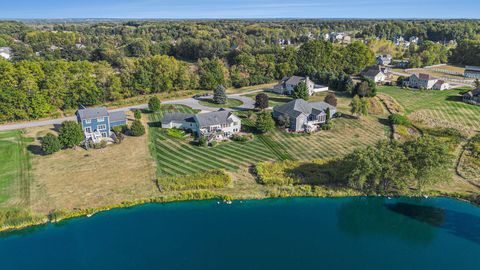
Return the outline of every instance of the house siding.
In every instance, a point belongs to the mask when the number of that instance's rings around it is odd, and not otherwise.
[[[92,133],[93,132],[97,130],[102,133],[106,133],[107,137],[111,136],[110,135],[111,126],[109,121],[109,117],[102,117],[102,119],[93,118],[91,119],[83,119],[81,122],[82,128],[84,132],[85,132],[87,128],[90,128]]]

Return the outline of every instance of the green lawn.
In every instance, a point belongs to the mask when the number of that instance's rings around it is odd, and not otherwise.
[[[269,106],[272,107],[273,107],[280,104],[284,104],[292,100],[292,98],[291,97],[267,91],[262,92],[268,95],[267,96],[269,97]],[[250,98],[255,99],[255,96],[259,94],[260,93],[252,93],[245,96],[250,97]]]
[[[257,163],[261,161],[278,160],[308,160],[342,156],[355,148],[373,144],[379,140],[388,138],[388,127],[380,123],[379,118],[371,117],[360,120],[343,118],[335,119],[335,128],[330,131],[322,131],[312,135],[289,134],[279,129],[267,135],[256,135],[254,140],[242,143],[238,142],[225,142],[213,147],[206,148],[193,145],[187,141],[169,136],[160,128],[158,124],[164,112],[177,111],[189,113],[195,113],[191,108],[176,105],[164,108],[161,112],[149,115],[151,151],[157,162],[157,176],[186,175],[213,169],[223,169],[234,171]],[[253,120],[242,119],[242,125],[246,126],[253,125]]]
[[[28,204],[30,193],[31,170],[30,159],[30,155],[27,150],[25,143],[28,139],[23,137],[20,131],[11,131],[7,132],[0,132],[0,205],[4,206],[3,204],[10,199],[18,198],[14,204]]]
[[[460,93],[465,91],[465,89],[461,90],[456,89],[440,91],[429,90],[424,91],[404,89],[396,87],[384,86],[378,88],[378,92],[387,94],[399,102],[405,109],[407,114],[420,113],[427,117],[465,126],[476,130],[480,130],[480,106],[463,103],[461,99]]]
[[[243,103],[242,101],[237,99],[233,99],[229,98],[225,104],[217,104],[213,102],[213,99],[209,99],[199,100],[199,104],[203,105],[204,106],[219,108],[229,108],[238,107],[242,105],[243,105]]]
[[[167,136],[155,123],[159,122],[165,112],[179,111],[189,113],[195,113],[192,109],[184,106],[175,105],[164,108],[161,112],[149,115],[150,125],[150,134],[151,150],[157,162],[157,173],[159,176],[182,175],[186,175],[213,169],[224,169],[233,171],[237,170],[240,166],[248,166],[264,160],[275,160],[276,156],[260,140],[256,139],[250,142],[243,143],[233,142],[222,143],[212,148],[200,147],[191,144],[187,141]]]

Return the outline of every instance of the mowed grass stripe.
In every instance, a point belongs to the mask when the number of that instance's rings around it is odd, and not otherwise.
[[[176,149],[172,147],[172,145],[167,144],[163,144],[169,151],[164,151],[163,153],[173,161],[177,160],[178,161],[177,165],[181,167],[189,166],[188,167],[189,169],[193,167],[199,170],[203,169],[203,168],[207,167],[207,169],[212,169],[217,168],[219,167],[214,164],[211,163],[214,161],[203,159],[205,158],[197,159],[199,157],[195,157],[191,155],[192,154],[187,151],[181,151],[180,149]]]

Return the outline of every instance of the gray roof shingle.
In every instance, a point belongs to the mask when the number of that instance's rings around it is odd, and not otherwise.
[[[79,109],[77,112],[78,116],[82,119],[91,119],[101,117],[105,117],[109,115],[107,110],[106,107],[92,107],[94,108]]]
[[[171,112],[169,113],[165,113],[161,121],[163,123],[168,123],[176,121],[176,122],[189,121],[193,120],[194,115],[192,114],[183,113],[179,112]]]
[[[232,112],[221,110],[207,113],[203,113],[195,115],[196,122],[197,122],[200,128],[214,125],[229,124],[233,121],[228,117],[232,114],[230,113]]]
[[[126,121],[126,116],[124,112],[122,111],[116,111],[118,112],[113,112],[109,113],[110,118],[110,122],[115,122]]]
[[[336,108],[325,102],[312,102],[310,103],[302,99],[296,99],[282,105],[278,105],[274,107],[274,111],[284,114],[288,115],[295,118],[299,116],[300,114],[304,114],[308,115],[313,114],[317,115],[322,113],[328,108],[336,110]]]

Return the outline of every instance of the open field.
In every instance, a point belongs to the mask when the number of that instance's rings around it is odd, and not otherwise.
[[[249,86],[238,88],[233,88],[233,87],[226,89],[227,94],[239,94],[252,91],[258,90],[269,89],[276,85],[277,83],[278,82],[275,82],[271,83],[257,85]]]
[[[443,66],[432,67],[428,69],[446,70],[445,71],[461,73],[463,74],[465,70],[465,68],[463,67],[451,65],[441,65]]]
[[[97,207],[135,199],[150,197],[158,192],[153,183],[155,176],[155,165],[149,154],[147,136],[139,137],[126,137],[122,143],[111,145],[106,148],[88,151],[81,148],[63,150],[52,155],[44,156],[40,154],[33,155],[33,184],[31,188],[31,210],[35,213],[46,213],[53,209],[69,209],[93,207]],[[47,132],[52,132],[53,126],[45,127],[27,130],[28,134],[35,137],[42,136]],[[30,147],[36,150],[39,146],[38,139]]]
[[[465,91],[465,89],[461,90],[456,89],[440,91],[424,91],[404,89],[396,87],[383,86],[378,88],[379,93],[384,93],[392,97],[402,105],[409,117],[417,119],[425,119],[425,121],[437,121],[440,125],[443,123],[458,127],[460,129],[466,129],[470,131],[480,131],[480,106],[463,103],[460,93]]]
[[[22,131],[16,130],[17,131],[1,132],[0,135],[0,206],[4,207],[17,206],[25,206],[29,204],[30,196],[31,172],[30,155],[26,147],[29,140],[22,135]]]

